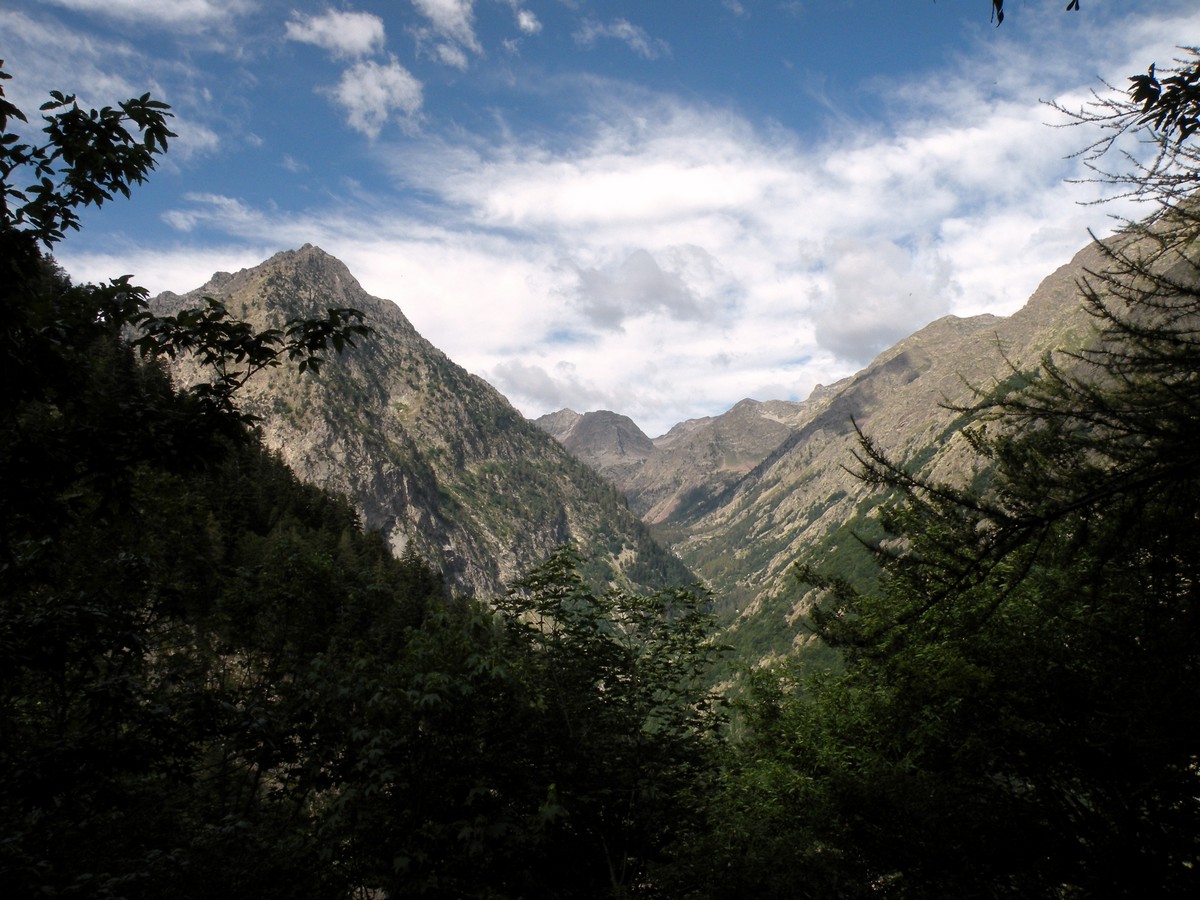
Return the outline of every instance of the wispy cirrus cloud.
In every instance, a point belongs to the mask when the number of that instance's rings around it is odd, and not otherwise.
[[[52,4],[76,11],[114,19],[171,28],[189,29],[223,22],[252,10],[255,5],[251,0],[171,0],[167,2],[146,2],[142,0],[46,0]]]
[[[671,55],[671,47],[666,41],[653,37],[643,28],[623,18],[618,18],[606,23],[590,18],[584,21],[574,35],[576,41],[580,46],[589,47],[602,39],[612,39],[624,43],[637,55],[649,61]]]

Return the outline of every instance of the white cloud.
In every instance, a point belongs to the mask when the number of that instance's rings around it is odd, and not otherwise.
[[[618,18],[606,24],[594,19],[586,19],[574,36],[577,43],[588,48],[599,39],[606,38],[618,40],[626,44],[633,52],[647,60],[651,60],[670,55],[670,45],[661,39],[654,38],[642,28],[623,18]]]
[[[461,46],[449,43],[440,43],[435,47],[434,56],[444,64],[465,71],[469,65],[469,59]]]
[[[516,9],[515,14],[518,27],[523,33],[531,35],[540,32],[543,26],[534,13],[526,9]]]
[[[218,151],[221,142],[217,133],[210,128],[192,120],[184,120],[180,122],[172,120],[169,125],[176,134],[169,144],[169,158],[174,162],[185,162],[202,155],[209,155]]]
[[[6,35],[5,70],[14,77],[3,85],[8,99],[25,112],[30,121],[26,129],[38,127],[37,110],[52,89],[75,95],[82,108],[109,106],[126,99],[148,93],[173,105],[168,126],[177,136],[169,141],[169,154],[159,162],[169,168],[215,153],[222,144],[216,122],[204,122],[208,105],[204,90],[196,87],[199,73],[181,61],[147,75],[144,71],[144,61],[131,45],[122,40],[106,40],[65,26],[49,17],[33,17],[23,13],[0,10],[0,34]]]
[[[403,124],[411,124],[422,107],[422,85],[412,74],[392,58],[386,65],[371,61],[358,62],[343,73],[338,85],[332,92],[351,127],[369,137],[376,138],[394,112],[400,112]]]
[[[32,17],[23,13],[0,10],[0,32],[5,35],[5,69],[13,78],[3,84],[7,98],[32,118],[38,107],[48,99],[47,92],[52,89],[78,94],[81,105],[111,104],[114,98],[136,97],[147,90],[143,85],[140,90],[122,72],[124,65],[135,52],[127,43],[102,41],[59,25],[52,20]]]
[[[251,264],[277,250],[311,241],[344,260],[371,293],[397,301],[420,332],[472,371],[489,377],[530,416],[558,407],[618,409],[655,434],[681,419],[718,412],[745,396],[804,398],[814,385],[848,374],[874,351],[943,314],[1010,313],[1087,239],[1086,226],[1106,229],[1109,209],[1078,205],[1098,195],[1096,185],[1062,183],[1080,169],[1064,157],[1086,140],[1075,130],[1046,128],[1054,118],[1038,97],[1084,98],[1097,73],[1113,82],[1171,54],[1172,35],[1200,32],[1200,13],[1187,20],[1147,25],[1098,36],[1082,17],[1072,17],[1070,43],[1049,33],[1026,50],[1010,39],[963,47],[963,56],[920,83],[880,85],[881,101],[895,118],[865,124],[842,121],[834,137],[812,140],[719,108],[595,80],[545,84],[545,93],[575,111],[572,131],[546,139],[527,131],[443,136],[410,132],[394,145],[383,138],[371,150],[385,173],[366,191],[283,211],[232,196],[195,193],[166,216],[167,223],[202,248],[213,235],[226,246],[253,247],[257,258],[209,263],[201,278],[181,243],[155,262],[156,285],[182,291],[197,286],[215,269]],[[390,120],[412,121],[422,110],[420,83],[395,62],[356,66],[334,94],[353,127],[376,137]],[[443,25],[430,40],[458,50],[463,65],[476,47],[469,3],[442,3]],[[136,266],[107,266],[108,273],[141,268],[154,254],[129,252]],[[170,258],[184,275],[167,282]],[[62,256],[72,271],[81,254]]]
[[[321,15],[307,16],[295,11],[286,26],[286,37],[291,40],[311,44],[326,50],[336,57],[357,57],[367,55],[383,47],[385,36],[384,23],[379,17],[369,13],[329,10]]]
[[[481,49],[474,31],[473,0],[412,0],[414,6],[431,24],[434,32],[454,43],[476,52]]]
[[[131,274],[133,283],[145,287],[152,296],[167,290],[182,293],[201,286],[217,271],[236,271],[254,266],[282,248],[270,243],[252,244],[242,241],[203,245],[189,241],[188,243],[148,248],[125,246],[102,252],[92,252],[57,254],[56,258],[77,282],[103,283],[120,274]]]
[[[531,365],[515,360],[498,363],[488,374],[489,380],[508,396],[518,396],[529,400],[549,411],[560,409],[574,403],[590,407],[596,404],[603,404],[608,398],[581,381],[573,366],[565,361],[554,366],[552,372],[540,365]]]
[[[524,34],[529,35],[535,34],[541,31],[543,25],[534,13],[524,6],[522,0],[504,0],[512,10],[518,27]]]
[[[189,29],[226,21],[230,18],[248,12],[255,5],[249,0],[170,0],[166,2],[147,2],[143,0],[47,0],[53,4],[77,11],[127,21],[177,28]]]
[[[190,232],[200,226],[217,222],[222,230],[244,236],[261,231],[268,218],[240,200],[226,196],[208,193],[188,193],[183,198],[196,205],[190,209],[169,211],[163,215],[164,222],[180,232]]]
[[[636,249],[618,265],[604,268],[569,266],[575,277],[571,292],[576,305],[590,322],[601,328],[620,328],[626,318],[662,311],[671,318],[696,319],[704,317],[705,305],[678,273],[664,270],[646,249]]]
[[[951,281],[949,263],[935,254],[909,253],[891,242],[863,243],[842,239],[824,251],[823,256],[831,260],[827,289],[813,308],[814,335],[818,344],[838,357],[859,366],[865,365],[878,353],[932,321],[950,312],[953,297],[960,291]]]

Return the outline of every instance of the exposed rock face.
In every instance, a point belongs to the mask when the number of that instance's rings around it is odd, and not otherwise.
[[[1093,319],[1082,309],[1077,283],[1087,269],[1103,268],[1105,258],[1091,245],[1042,282],[1025,307],[1010,317],[942,318],[879,355],[866,369],[833,385],[818,387],[804,403],[743,401],[721,416],[685,421],[653,441],[653,452],[617,453],[579,455],[626,493],[632,506],[713,589],[735,624],[733,642],[749,653],[783,650],[797,633],[795,624],[808,599],[789,573],[797,560],[848,559],[845,549],[857,545],[854,534],[870,530],[870,512],[881,499],[855,477],[858,426],[891,457],[946,480],[970,478],[977,464],[959,432],[966,419],[956,409],[1013,375],[1013,369],[1033,370],[1048,350],[1077,348],[1094,339]],[[565,410],[538,421],[571,448],[574,430],[591,415]],[[606,421],[624,417],[605,412]]]
[[[627,486],[633,507],[651,523],[681,525],[693,520],[719,501],[720,497],[789,438],[804,415],[804,405],[785,401],[760,401],[744,399],[722,415],[680,423],[654,442],[658,453],[646,461]]]
[[[556,439],[573,455],[590,466],[619,487],[623,487],[630,477],[655,450],[654,444],[629,417],[608,411],[597,411],[579,414],[567,409],[535,419],[534,423]]]
[[[693,518],[711,506],[716,498],[764,459],[792,434],[792,424],[802,418],[804,405],[785,401],[758,401],[747,398],[720,416],[699,418],[677,424],[667,434],[651,440],[627,417],[605,410],[581,414],[566,409],[540,417],[534,422],[562,443],[568,451],[603,475],[628,497],[631,507],[651,524],[678,523]]]
[[[454,585],[487,595],[566,539],[575,540],[596,562],[598,577],[626,577],[643,586],[691,580],[680,561],[653,542],[616,490],[712,588],[735,624],[733,639],[749,652],[785,649],[808,600],[788,573],[797,559],[846,559],[833,551],[853,545],[880,499],[854,477],[857,425],[891,456],[942,479],[968,479],[975,465],[961,435],[962,415],[954,409],[1012,376],[1014,367],[1029,371],[1049,349],[1080,347],[1094,338],[1093,321],[1082,308],[1076,284],[1086,269],[1103,267],[1102,252],[1090,246],[1044,281],[1025,307],[1010,317],[942,318],[884,352],[859,374],[816,390],[804,403],[744,400],[723,415],[683,422],[652,442],[631,420],[615,413],[559,411],[529,424],[488,384],[462,370],[420,337],[392,303],[367,296],[340,263],[310,246],[233,275],[221,274],[184,298],[166,294],[154,301],[161,309],[195,305],[204,294],[222,298],[234,314],[275,328],[292,316],[317,314],[330,305],[364,310],[377,333],[341,362],[331,362],[318,380],[277,369],[246,387],[243,406],[263,417],[264,436],[304,478],[349,494],[371,527],[382,529],[398,551],[409,544],[446,570]],[[187,364],[178,371],[184,381],[198,376]]]
[[[416,332],[394,303],[367,295],[341,262],[308,244],[299,250],[280,253],[253,269],[215,275],[207,284],[185,295],[163,294],[153,301],[154,309],[167,312],[199,304],[205,295],[223,300],[232,314],[262,327],[279,327],[291,317],[321,315],[327,307],[351,307],[363,311],[375,333],[341,357],[331,357],[316,378],[286,366],[256,375],[239,395],[242,408],[261,417],[263,437],[303,479],[345,494],[356,504],[367,527],[382,530],[397,553],[410,546],[445,572],[453,587],[483,596],[496,595],[515,577],[567,540],[589,549],[595,579],[626,579],[641,587],[691,581],[688,571],[653,540],[616,491],[520,414],[490,385],[460,368]],[[204,376],[193,362],[176,366],[176,377],[186,384]]]
[[[748,643],[759,650],[784,649],[780,636],[797,635],[793,624],[808,602],[789,571],[801,558],[817,562],[853,543],[880,498],[855,477],[856,425],[891,457],[946,481],[970,478],[976,461],[961,436],[962,414],[950,407],[970,404],[978,390],[988,391],[1013,375],[1013,368],[1032,371],[1050,349],[1077,348],[1094,339],[1093,319],[1083,310],[1076,284],[1086,269],[1104,265],[1098,249],[1089,247],[1043,281],[1026,306],[1010,317],[942,318],[882,353],[862,372],[813,394],[790,424],[794,431],[780,446],[719,499],[719,503],[687,526],[675,539],[675,550],[724,597],[729,608],[742,614],[737,627],[757,635]]]

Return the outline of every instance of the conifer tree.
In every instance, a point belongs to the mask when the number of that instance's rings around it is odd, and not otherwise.
[[[1112,150],[1127,135],[1149,141],[1152,155],[1125,157],[1133,168],[1114,175],[1094,156],[1097,172],[1149,203],[1150,215],[1098,243],[1104,263],[1080,279],[1080,296],[1096,323],[1095,340],[1081,351],[1049,353],[1036,373],[1018,372],[977,400],[966,435],[987,469],[972,485],[938,483],[886,456],[864,435],[859,454],[862,478],[893,498],[884,519],[890,536],[876,548],[884,572],[878,592],[864,595],[808,566],[800,574],[823,592],[812,616],[819,635],[844,653],[845,672],[800,680],[783,691],[766,682],[750,721],[757,735],[741,774],[744,796],[790,798],[789,838],[772,844],[808,896],[995,897],[1194,896],[1200,888],[1200,592],[1200,214],[1193,192],[1199,170],[1193,133],[1178,118],[1147,116],[1141,80],[1126,98],[1105,98],[1078,118],[1116,129],[1096,151]]]

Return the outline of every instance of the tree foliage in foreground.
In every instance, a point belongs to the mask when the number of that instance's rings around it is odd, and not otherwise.
[[[416,557],[394,558],[379,536],[364,533],[349,502],[304,485],[259,443],[236,404],[236,392],[258,369],[287,362],[316,373],[328,347],[340,352],[366,332],[353,309],[257,332],[215,303],[165,318],[147,312],[144,291],[122,277],[104,285],[73,285],[44,252],[77,224],[79,206],[105,203],[146,178],[169,136],[166,107],[147,97],[90,113],[58,93],[45,108],[45,145],[24,144],[6,129],[25,116],[0,96],[0,269],[0,465],[6,474],[0,485],[0,894],[7,897],[608,897],[650,894],[671,843],[699,826],[699,790],[713,775],[716,708],[704,675],[712,650],[704,598],[679,590],[644,596],[584,588],[580,558],[564,551],[535,571],[496,607],[446,596],[440,580]],[[191,352],[213,375],[200,389],[176,391],[154,357]]]
[[[73,286],[43,252],[77,224],[78,206],[104,203],[143,179],[166,142],[165,109],[146,98],[94,113],[52,94],[44,146],[26,145],[6,130],[22,114],[1,98],[0,461],[0,892],[6,896],[189,897],[988,897],[1195,896],[1200,888],[1200,521],[1200,222],[1190,101],[1168,81],[1135,81],[1131,99],[1103,103],[1080,117],[1150,141],[1157,154],[1128,156],[1132,171],[1100,174],[1154,205],[1152,215],[1101,244],[1106,262],[1080,285],[1097,323],[1097,342],[1079,353],[1051,355],[1026,385],[1013,378],[979,401],[968,437],[993,474],[978,490],[931,482],[889,459],[863,437],[862,477],[891,495],[880,590],[866,595],[810,569],[803,574],[823,591],[813,619],[823,639],[843,653],[845,669],[819,674],[764,670],[752,674],[732,743],[721,742],[719,707],[705,680],[712,654],[705,598],[680,590],[645,596],[586,588],[578,555],[562,550],[491,606],[450,598],[419,559],[395,560],[377,536],[364,535],[349,504],[302,485],[255,441],[234,397],[254,370],[286,361],[317,369],[323,352],[363,335],[351,310],[275,332],[253,332],[216,307],[153,319],[129,279]],[[148,356],[194,351],[214,372],[208,389],[178,393]]]
[[[1200,541],[1200,210],[1182,186],[1196,181],[1195,148],[1177,118],[1146,117],[1143,96],[1100,109],[1107,121],[1152,142],[1150,163],[1139,157],[1123,182],[1154,206],[1152,216],[1099,243],[1105,263],[1080,281],[1081,296],[1096,322],[1096,341],[1081,352],[1051,354],[1025,388],[1002,385],[978,401],[967,436],[993,476],[978,490],[931,481],[890,459],[864,436],[859,456],[864,480],[897,498],[884,518],[891,537],[876,549],[885,574],[879,591],[865,595],[806,566],[800,575],[823,592],[813,616],[820,636],[845,654],[845,672],[805,678],[778,672],[756,676],[733,788],[718,798],[728,824],[711,838],[719,852],[751,859],[736,871],[742,884],[769,896],[1027,897],[1194,896],[1200,889]]]

